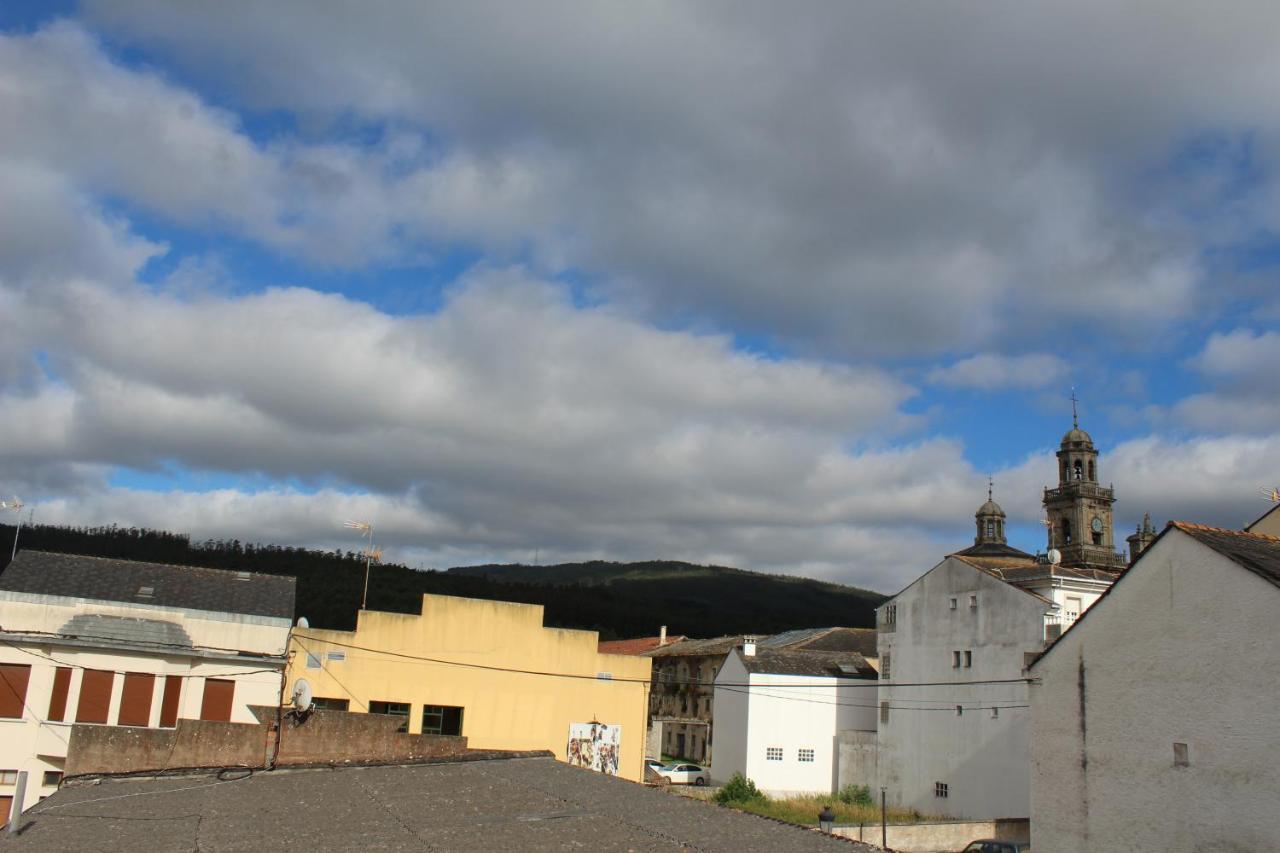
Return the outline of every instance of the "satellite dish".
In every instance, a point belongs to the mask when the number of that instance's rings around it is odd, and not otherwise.
[[[313,695],[311,685],[303,678],[299,678],[294,686],[292,694],[292,702],[294,710],[299,713],[305,713],[311,710],[313,703]]]
[[[1061,552],[1057,549],[1049,549],[1046,556],[1048,561],[1051,565],[1056,565],[1060,564],[1062,557]]]
[[[305,616],[300,616],[296,621],[296,626],[300,628],[309,628],[309,622]]]

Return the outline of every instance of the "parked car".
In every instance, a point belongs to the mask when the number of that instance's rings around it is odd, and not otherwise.
[[[673,784],[692,784],[698,786],[706,786],[710,780],[710,775],[708,770],[695,764],[680,762],[674,762],[661,768],[656,771],[659,775],[665,778]]]
[[[665,766],[662,761],[657,759],[647,757],[643,760],[647,769],[651,769],[655,772],[661,771]]]
[[[962,853],[1030,853],[1031,847],[1029,843],[997,840],[987,840],[975,840],[963,849]]]

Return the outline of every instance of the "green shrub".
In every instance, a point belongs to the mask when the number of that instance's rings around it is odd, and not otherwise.
[[[745,777],[740,773],[735,773],[728,782],[723,785],[716,793],[714,798],[717,803],[723,805],[733,803],[744,803],[754,801],[765,800],[766,796],[758,790],[753,781]]]
[[[873,805],[873,802],[869,786],[865,785],[858,785],[850,784],[841,789],[838,795],[838,799],[846,805],[869,806]]]

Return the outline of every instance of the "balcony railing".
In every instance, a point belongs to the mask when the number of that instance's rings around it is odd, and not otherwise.
[[[1079,495],[1084,497],[1108,500],[1114,499],[1114,489],[1083,481],[1076,481],[1056,488],[1045,488],[1044,495],[1046,500],[1056,499],[1066,495]]]

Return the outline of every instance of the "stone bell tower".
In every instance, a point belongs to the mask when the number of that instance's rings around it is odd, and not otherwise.
[[[1126,558],[1115,550],[1112,511],[1115,499],[1113,488],[1099,485],[1097,467],[1098,453],[1089,434],[1079,428],[1076,401],[1073,393],[1073,428],[1063,436],[1057,455],[1059,478],[1058,488],[1045,488],[1043,499],[1048,529],[1048,547],[1061,553],[1063,566],[1117,572],[1127,566]]]

